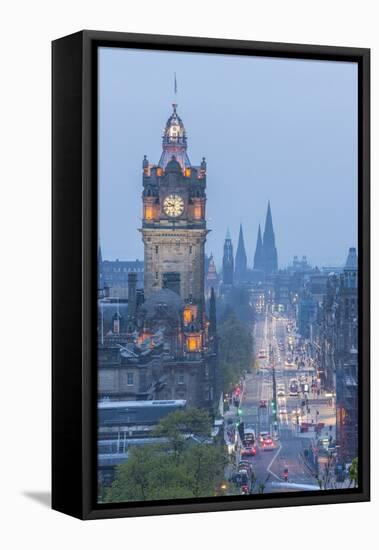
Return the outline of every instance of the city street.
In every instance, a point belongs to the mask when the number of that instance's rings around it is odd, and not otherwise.
[[[315,370],[310,360],[304,354],[294,362],[294,346],[296,339],[291,329],[291,324],[288,319],[277,318],[267,315],[256,322],[254,333],[257,367],[246,375],[242,401],[240,408],[242,412],[241,419],[245,428],[255,429],[257,454],[248,459],[251,463],[256,481],[253,488],[254,492],[263,484],[264,492],[307,490],[315,490],[319,488],[315,473],[305,461],[303,451],[316,444],[316,439],[323,438],[327,440],[335,437],[335,418],[333,406],[329,399],[317,391]],[[264,448],[260,439],[260,432],[268,432],[273,441],[272,447]],[[290,391],[291,384],[296,379],[299,392]],[[314,428],[317,424],[325,426],[317,434]],[[300,391],[302,387],[309,390],[306,395]],[[284,481],[287,473],[288,481]]]

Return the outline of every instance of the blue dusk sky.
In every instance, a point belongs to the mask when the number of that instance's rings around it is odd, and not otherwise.
[[[224,238],[229,226],[236,252],[239,226],[243,225],[248,264],[252,265],[259,223],[264,224],[267,202],[270,198],[280,268],[289,265],[294,255],[306,255],[312,265],[341,265],[346,259],[349,246],[357,246],[357,64],[351,63],[133,50],[118,48],[100,48],[99,53],[99,187],[100,239],[104,259],[143,260],[143,246],[138,229],[141,225],[142,160],[145,153],[150,163],[158,163],[161,152],[161,137],[174,100],[174,75],[176,71],[178,91],[175,100],[187,132],[189,157],[193,165],[198,165],[204,155],[207,162],[207,223],[210,230],[206,246],[207,253],[213,252],[218,268],[221,263]]]

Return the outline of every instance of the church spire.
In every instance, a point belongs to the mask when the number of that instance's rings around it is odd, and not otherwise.
[[[275,237],[274,238],[274,233],[273,226],[271,210],[270,201],[268,201],[268,205],[267,210],[265,224],[263,239],[263,246],[267,245],[271,245],[274,241]]]
[[[244,242],[244,238],[243,233],[242,224],[240,224],[239,236],[237,249],[235,261],[235,274],[236,282],[242,282],[246,280],[247,263],[247,259]]]
[[[270,201],[268,201],[268,204],[263,237],[263,246],[262,251],[264,267],[265,274],[268,275],[274,273],[278,270],[278,266],[277,251],[275,244],[275,236],[273,226],[272,218]]]
[[[230,232],[228,228],[225,239],[223,253],[223,283],[227,285],[233,285],[234,265],[233,247]]]
[[[263,268],[262,247],[263,247],[262,240],[261,227],[259,223],[257,239],[256,248],[254,256],[254,260],[253,265],[254,269],[258,270],[262,270]]]

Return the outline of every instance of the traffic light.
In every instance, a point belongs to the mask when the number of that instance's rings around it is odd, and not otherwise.
[[[240,422],[238,426],[238,429],[241,440],[243,441],[244,437],[244,422]]]
[[[240,408],[238,408],[238,415],[241,416],[242,414],[242,409]]]
[[[272,411],[275,415],[276,412],[276,403],[274,399],[271,400],[271,405]]]

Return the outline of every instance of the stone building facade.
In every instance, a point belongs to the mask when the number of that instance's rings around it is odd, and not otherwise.
[[[184,399],[188,405],[212,410],[218,399],[215,393],[217,354],[214,321],[207,318],[205,308],[205,254],[204,247],[208,231],[205,216],[206,163],[204,158],[199,166],[192,166],[187,153],[187,136],[175,103],[172,113],[167,122],[163,137],[161,158],[157,165],[150,165],[145,155],[143,160],[142,197],[143,216],[140,231],[144,246],[144,275],[142,289],[137,273],[129,272],[128,277],[127,309],[120,309],[119,301],[102,294],[99,299],[99,344],[98,348],[99,368],[99,398],[115,400],[151,400]]]

